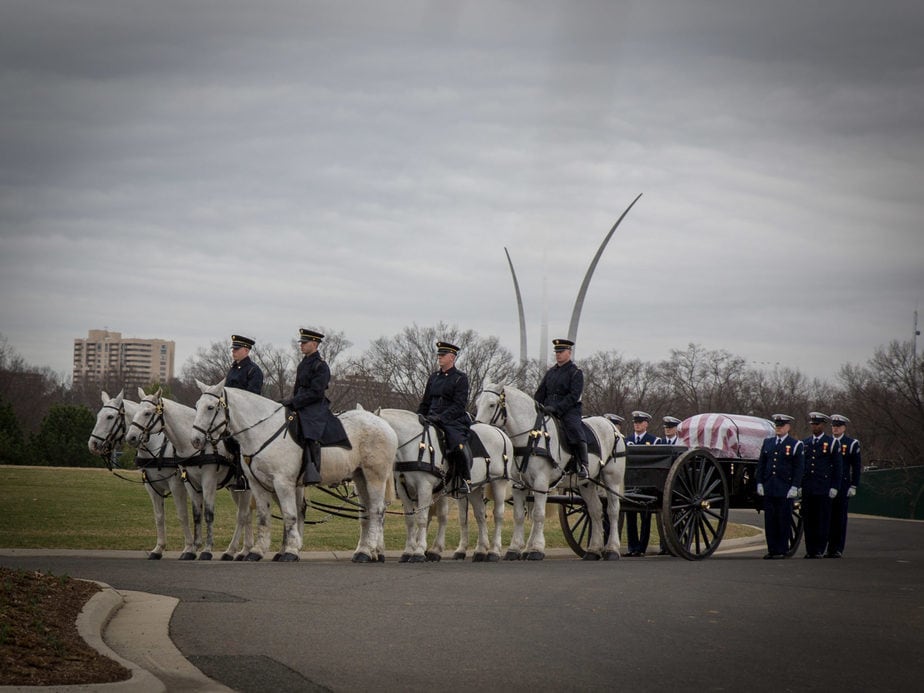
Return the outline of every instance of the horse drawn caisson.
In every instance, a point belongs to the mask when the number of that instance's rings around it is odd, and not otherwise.
[[[701,560],[715,552],[723,538],[731,509],[759,509],[761,505],[756,490],[756,471],[762,440],[775,432],[771,421],[757,417],[725,414],[700,414],[684,420],[679,426],[679,438],[684,445],[660,445],[628,446],[622,509],[655,512],[661,541],[671,554],[690,560]],[[559,505],[560,520],[566,541],[578,555],[583,555],[592,541],[590,521],[583,499],[571,492],[550,496],[548,500]],[[798,500],[794,505],[790,531],[789,555],[795,554],[802,537],[803,527]]]

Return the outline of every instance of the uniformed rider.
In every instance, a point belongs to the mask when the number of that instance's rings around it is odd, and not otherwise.
[[[804,444],[789,434],[793,416],[775,413],[771,418],[774,424],[775,435],[764,439],[758,461],[756,476],[758,496],[762,497],[765,514],[765,534],[768,550],[765,559],[785,559],[789,552],[790,529],[794,500],[798,495],[801,487],[804,468]]]
[[[228,387],[246,390],[255,394],[261,395],[264,376],[259,366],[251,360],[250,353],[255,344],[255,340],[246,336],[236,335],[231,335],[231,342],[232,364],[226,376],[224,386]],[[234,490],[245,490],[249,487],[241,465],[241,451],[239,443],[233,438],[228,438],[225,442],[228,450],[234,458],[236,475]]]
[[[547,371],[536,392],[534,398],[541,411],[558,417],[561,421],[566,440],[572,449],[576,465],[573,471],[582,479],[588,477],[588,450],[582,424],[582,396],[584,384],[583,373],[572,360],[574,342],[567,339],[552,339],[556,364]]]
[[[447,458],[451,466],[451,475],[466,481],[470,480],[472,461],[470,450],[466,444],[470,434],[471,419],[467,411],[469,396],[469,383],[467,375],[456,368],[455,364],[460,347],[445,341],[436,341],[438,369],[429,376],[422,399],[417,411],[423,425],[433,424],[437,426],[445,433]]]

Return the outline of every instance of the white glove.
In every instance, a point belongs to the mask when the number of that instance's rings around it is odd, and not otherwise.
[[[793,486],[788,491],[786,497],[788,499],[793,499],[797,497],[798,493],[798,488]]]
[[[830,499],[834,499],[838,494],[838,490],[835,488],[831,488],[829,491],[829,497]]]
[[[847,498],[851,498],[855,496],[857,490],[856,486],[850,486],[847,491],[846,494]]]
[[[764,496],[765,494],[764,488],[763,484],[759,483],[757,485],[757,494],[760,496]]]

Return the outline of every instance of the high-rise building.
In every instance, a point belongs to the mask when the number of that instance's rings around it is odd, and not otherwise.
[[[74,339],[74,366],[73,377],[74,385],[87,385],[94,383],[103,386],[114,387],[145,386],[152,383],[165,383],[174,377],[175,342],[158,339],[123,338],[121,333],[104,330],[89,330],[87,339]]]

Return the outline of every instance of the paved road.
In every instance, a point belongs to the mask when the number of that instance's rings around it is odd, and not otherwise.
[[[148,561],[132,558],[0,555],[0,564],[100,580],[117,588],[179,597],[169,634],[184,655],[210,677],[238,691],[397,691],[452,690],[519,691],[608,690],[628,686],[630,691],[695,690],[808,691],[918,690],[924,671],[924,523],[852,517],[847,556],[843,559],[762,561],[763,545],[744,547],[697,563],[655,556],[596,564],[573,559],[491,564],[464,563],[355,565],[344,560],[303,561],[297,564]]]

